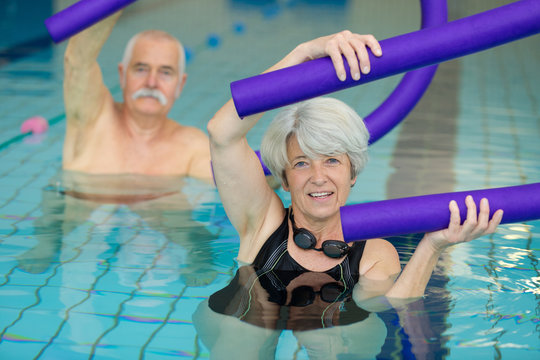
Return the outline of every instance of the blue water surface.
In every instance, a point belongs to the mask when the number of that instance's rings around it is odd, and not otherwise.
[[[271,332],[234,317],[210,311],[207,299],[229,285],[242,265],[235,262],[239,239],[226,217],[214,187],[193,179],[121,175],[98,177],[61,171],[61,155],[65,125],[62,88],[64,43],[52,45],[39,21],[73,2],[49,1],[38,11],[28,12],[26,1],[8,1],[1,5],[3,33],[10,32],[0,44],[0,335],[0,359],[162,359],[181,358],[252,359],[253,347],[267,336],[273,343],[257,357],[282,359],[335,358],[433,358],[456,359],[473,358],[538,359],[540,347],[539,221],[501,225],[496,233],[453,248],[442,256],[424,298],[397,309],[382,310],[357,323],[302,332],[289,329]],[[526,184],[540,181],[540,37],[535,36],[442,64],[424,98],[403,123],[371,147],[370,162],[351,193],[349,204],[398,197]],[[256,0],[140,0],[126,9],[99,57],[106,84],[120,101],[121,95],[116,68],[126,41],[134,32],[155,27],[171,32],[183,42],[188,52],[188,81],[170,116],[183,124],[205,128],[206,123],[230,96],[228,85],[232,81],[260,73],[302,41],[347,29],[384,39],[420,28],[420,3],[416,0],[363,1]],[[384,100],[400,80],[400,75],[334,94],[352,106],[364,117]],[[449,19],[456,19],[502,5],[511,1],[458,1],[449,1]],[[120,193],[128,197],[152,192],[157,198],[149,201],[93,201],[69,194],[83,186],[101,194]],[[46,134],[21,136],[19,126],[30,116],[43,116],[51,124]],[[404,265],[420,236],[414,234],[389,239],[397,246]],[[253,148],[258,149],[265,126],[276,111],[270,111],[248,137]],[[289,199],[287,192],[277,190],[286,203]]]

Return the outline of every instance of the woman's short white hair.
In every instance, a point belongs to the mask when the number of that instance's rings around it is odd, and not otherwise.
[[[302,151],[310,158],[316,158],[322,156],[333,156],[347,153],[351,163],[351,179],[357,176],[364,167],[368,160],[368,155],[367,151],[369,138],[369,133],[362,119],[351,107],[339,100],[332,98],[319,97],[292,105],[281,111],[270,124],[263,138],[261,146],[261,155],[264,163],[276,177],[286,184],[285,169],[289,164],[287,153],[287,144],[291,136],[295,135]]]
[[[179,40],[172,35],[164,31],[158,30],[147,30],[138,33],[131,37],[125,47],[122,59],[122,64],[124,69],[127,69],[131,60],[133,54],[133,50],[136,43],[139,38],[143,37],[147,37],[157,39],[164,39],[172,41],[176,43],[178,47],[178,69],[179,77],[181,77],[185,70],[185,51],[183,46]],[[125,82],[126,71],[124,71],[124,77],[121,82]]]

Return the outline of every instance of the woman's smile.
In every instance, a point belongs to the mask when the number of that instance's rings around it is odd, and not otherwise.
[[[325,191],[323,192],[314,192],[307,194],[311,197],[318,200],[324,200],[328,198],[334,194],[334,192]]]

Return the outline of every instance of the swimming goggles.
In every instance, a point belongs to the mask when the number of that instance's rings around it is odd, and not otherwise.
[[[342,285],[336,282],[324,284],[319,291],[315,291],[312,287],[306,285],[295,288],[291,294],[291,299],[289,303],[290,306],[301,307],[307,306],[313,303],[316,295],[319,295],[322,300],[328,303],[332,303],[344,300],[350,292]]]
[[[350,246],[343,241],[335,240],[327,240],[323,242],[321,248],[316,248],[317,239],[309,230],[302,228],[297,228],[295,224],[294,218],[291,208],[289,216],[292,224],[293,232],[293,237],[295,244],[299,247],[303,249],[312,249],[317,251],[321,251],[327,256],[331,258],[340,258],[345,256],[350,250]]]

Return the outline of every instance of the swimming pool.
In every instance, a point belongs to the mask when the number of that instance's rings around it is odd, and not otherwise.
[[[228,286],[240,267],[234,260],[238,244],[236,234],[226,219],[214,188],[191,179],[134,177],[128,176],[96,177],[60,172],[64,126],[62,96],[62,57],[65,43],[19,56],[6,56],[0,67],[0,187],[0,359],[209,358],[213,346],[212,358],[247,358],[250,343],[260,330],[211,313],[205,306],[208,298]],[[351,194],[350,203],[425,194],[523,184],[540,181],[540,71],[540,38],[536,36],[441,65],[429,90],[406,121],[371,147],[371,160]],[[312,336],[300,336],[289,329],[275,334],[275,359],[316,357],[306,344],[321,341],[320,334],[338,344],[364,346],[366,357],[397,358],[407,357],[536,359],[540,351],[538,247],[540,221],[523,224],[502,225],[497,233],[454,248],[445,255],[431,281],[425,300],[408,305],[405,318],[417,332],[405,332],[393,311],[382,312],[354,328],[336,327]],[[105,79],[116,96],[120,95],[115,68],[126,40],[136,31],[156,26],[179,36],[188,50],[188,82],[170,117],[201,128],[229,96],[228,83],[258,73],[301,41],[347,28],[357,32],[370,32],[382,39],[419,28],[418,0],[368,1],[193,0],[169,1],[142,0],[127,9],[100,56]],[[399,80],[399,76],[334,94],[367,115],[387,96]],[[156,198],[148,201],[89,201],[65,193],[83,187],[107,196],[121,188],[124,195],[154,194]],[[458,18],[501,5],[508,1],[459,1],[450,2],[450,18]],[[53,124],[44,136],[18,137],[18,128],[25,118],[41,114]],[[393,238],[405,262],[412,251],[416,236]],[[208,326],[231,343],[216,345],[201,324]],[[264,125],[249,134],[252,147],[258,148]],[[381,350],[367,350],[369,335]],[[54,10],[67,6],[65,1],[57,1]]]

